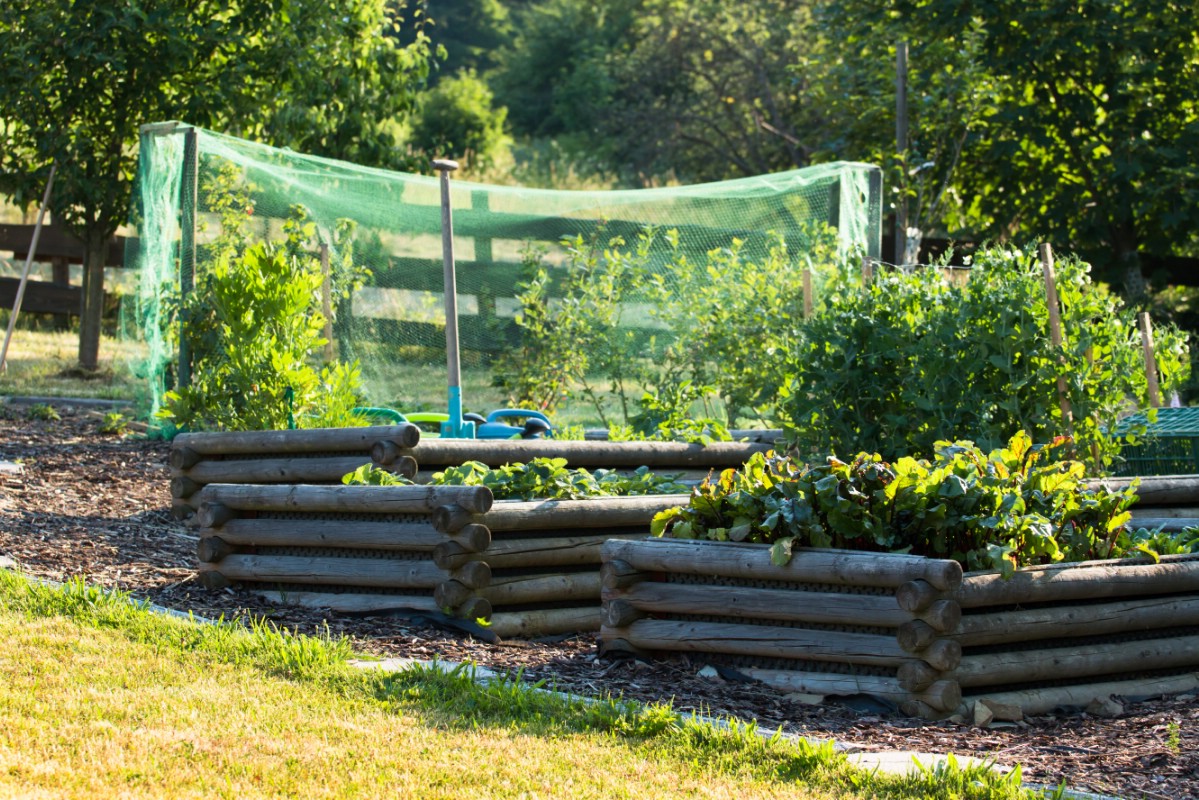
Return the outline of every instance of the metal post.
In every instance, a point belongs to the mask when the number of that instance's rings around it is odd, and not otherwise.
[[[458,169],[458,162],[446,159],[437,159],[432,164],[440,172],[441,208],[441,221],[443,250],[447,356],[448,421],[441,426],[441,436],[456,438],[474,438],[474,423],[462,420],[463,407],[462,403],[458,329],[457,299],[449,173]]]
[[[179,343],[177,387],[189,387],[191,378],[191,355],[187,335],[186,300],[193,290],[196,261],[196,235],[198,192],[198,131],[194,128],[188,128],[184,134],[183,174],[181,184],[181,235],[179,272],[180,290]]]
[[[36,221],[15,299],[2,349],[0,353],[0,373],[7,370],[7,354],[27,284],[29,273],[39,240],[56,173],[56,165],[52,163],[43,198]]]

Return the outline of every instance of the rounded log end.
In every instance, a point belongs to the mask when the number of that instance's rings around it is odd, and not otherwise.
[[[224,589],[232,586],[232,582],[222,574],[216,571],[203,571],[199,573],[198,581],[204,588],[215,591]]]
[[[463,566],[463,559],[474,555],[459,543],[455,541],[446,541],[438,544],[433,548],[432,559],[437,568],[448,571]]]
[[[435,509],[431,515],[430,520],[434,528],[441,533],[449,534],[457,532],[470,523],[470,513],[460,505],[450,504]]]
[[[480,597],[471,597],[455,609],[455,616],[465,619],[472,620],[490,620],[492,616],[493,612],[492,604],[484,598]]]
[[[398,432],[396,437],[400,446],[408,449],[416,447],[419,443],[421,438],[421,431],[418,425],[411,423],[407,423],[397,426]]]
[[[202,488],[201,485],[194,480],[186,476],[176,476],[170,480],[170,490],[172,498],[181,499],[190,497]]]
[[[914,613],[923,611],[931,606],[933,602],[940,599],[938,591],[927,581],[916,579],[902,584],[897,588],[895,597],[898,605],[903,610]]]
[[[960,684],[953,680],[937,680],[923,691],[915,695],[912,699],[925,703],[938,712],[955,712],[962,701],[962,695]]]
[[[961,646],[957,641],[946,639],[938,639],[916,655],[932,667],[942,672],[946,672],[956,669],[961,662],[962,652]]]
[[[639,619],[643,618],[647,615],[628,601],[616,599],[604,603],[602,609],[602,623],[607,626],[614,627],[624,627]]]
[[[201,460],[200,454],[190,448],[176,446],[169,452],[168,463],[173,469],[182,470],[190,469]]]
[[[923,614],[924,621],[941,633],[950,633],[957,630],[960,624],[962,615],[960,605],[952,600],[938,600],[933,602]]]
[[[964,572],[960,563],[947,559],[938,559],[929,561],[925,576],[926,580],[937,589],[946,592],[956,591],[962,584]]]
[[[476,490],[471,494],[469,502],[464,504],[468,511],[481,514],[487,512],[493,507],[494,501],[494,495],[492,491],[488,486],[470,487]]]
[[[211,563],[220,561],[233,552],[233,548],[229,544],[219,537],[215,536],[201,538],[197,546],[197,551],[198,559],[202,562]]]
[[[897,640],[901,648],[910,653],[922,651],[936,641],[939,635],[936,629],[921,620],[913,620],[900,625],[897,631]]]
[[[920,692],[930,686],[941,677],[941,672],[933,668],[923,661],[912,660],[903,662],[898,668],[897,677],[902,688],[910,692]]]
[[[453,540],[469,551],[478,553],[486,551],[491,545],[492,539],[490,530],[485,525],[473,523],[465,526],[460,530],[453,534]]]
[[[407,455],[403,455],[396,460],[393,471],[410,480],[414,479],[418,471],[418,462],[411,456]]]
[[[471,589],[455,579],[439,583],[434,590],[434,601],[440,609],[456,609],[472,596]]]
[[[602,587],[606,589],[617,589],[626,588],[645,579],[646,574],[635,569],[628,562],[618,559],[613,559],[603,563],[600,568],[601,582]]]
[[[451,575],[452,579],[460,582],[471,589],[482,589],[489,585],[491,580],[491,569],[487,563],[480,561],[472,561],[454,570]]]
[[[371,459],[374,464],[384,466],[390,466],[400,455],[400,448],[392,442],[384,440],[375,442],[371,448]]]
[[[236,516],[236,512],[225,504],[217,502],[204,502],[198,511],[197,518],[200,526],[206,528],[218,528]]]

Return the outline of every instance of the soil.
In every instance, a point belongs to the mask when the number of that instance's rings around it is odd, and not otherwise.
[[[587,695],[616,694],[646,702],[671,701],[677,710],[757,720],[761,726],[839,742],[864,751],[905,749],[989,758],[1002,765],[1021,765],[1025,782],[1038,785],[1068,784],[1073,789],[1132,798],[1199,800],[1199,699],[1194,695],[1126,702],[1113,719],[1065,712],[982,728],[946,722],[928,724],[885,709],[803,704],[760,685],[700,677],[703,662],[681,658],[649,664],[598,658],[595,637],[587,634],[556,641],[484,643],[456,633],[392,618],[352,618],[269,604],[247,592],[232,589],[209,591],[195,583],[196,534],[170,516],[166,443],[98,433],[103,410],[59,407],[60,420],[31,420],[26,406],[0,406],[0,460],[20,464],[20,470],[0,470],[0,563],[6,555],[30,576],[58,581],[81,578],[91,584],[120,589],[160,605],[210,618],[263,617],[300,632],[330,631],[350,637],[358,650],[377,655],[469,661],[565,691]]]

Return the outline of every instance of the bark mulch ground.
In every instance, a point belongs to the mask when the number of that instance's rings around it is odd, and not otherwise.
[[[350,618],[268,604],[251,594],[234,590],[208,591],[194,582],[196,535],[170,516],[166,443],[98,433],[101,411],[59,407],[59,421],[30,420],[26,407],[0,405],[0,461],[20,463],[19,473],[0,470],[0,551],[30,576],[61,581],[77,578],[205,617],[263,617],[289,629],[318,633],[326,630],[351,638],[359,650],[378,655],[470,661],[565,691],[589,695],[614,694],[647,702],[670,701],[676,709],[757,720],[761,725],[815,737],[830,737],[863,750],[907,749],[991,758],[1004,765],[1021,764],[1026,782],[1053,786],[1065,780],[1072,788],[1126,797],[1162,800],[1199,800],[1199,699],[1194,695],[1126,703],[1118,717],[1104,718],[1066,712],[983,728],[947,723],[926,723],[880,709],[857,710],[837,705],[805,705],[759,685],[699,677],[704,663],[683,658],[651,664],[597,658],[595,636],[579,636],[557,641],[482,643],[461,635],[392,618]]]

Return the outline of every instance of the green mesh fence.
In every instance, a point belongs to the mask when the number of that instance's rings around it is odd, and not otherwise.
[[[360,361],[367,404],[409,411],[445,410],[446,356],[439,179],[390,172],[277,149],[176,123],[146,125],[142,133],[135,223],[139,241],[128,257],[138,276],[137,302],[124,304],[122,335],[145,343],[135,372],[146,379],[145,407],[152,412],[160,407],[163,392],[188,376],[188,353],[179,353],[174,303],[200,281],[215,251],[239,237],[248,242],[282,239],[284,222],[298,205],[316,227],[308,247],[321,257],[327,274],[325,306],[331,341],[324,358]],[[679,232],[673,250],[660,235],[640,267],[670,282],[681,268],[706,270],[708,252],[740,240],[745,254],[764,253],[775,236],[786,242],[788,258],[798,269],[817,230],[831,224],[839,251],[878,257],[881,232],[881,174],[876,166],[852,163],[836,163],[783,173],[711,184],[631,191],[557,191],[485,185],[456,180],[451,182],[464,400],[468,410],[486,411],[510,400],[493,385],[491,370],[519,342],[517,296],[526,252],[536,246],[551,272],[567,268],[563,237],[622,237],[631,245],[648,227]],[[655,327],[651,296],[626,298],[620,324],[668,335]]]

